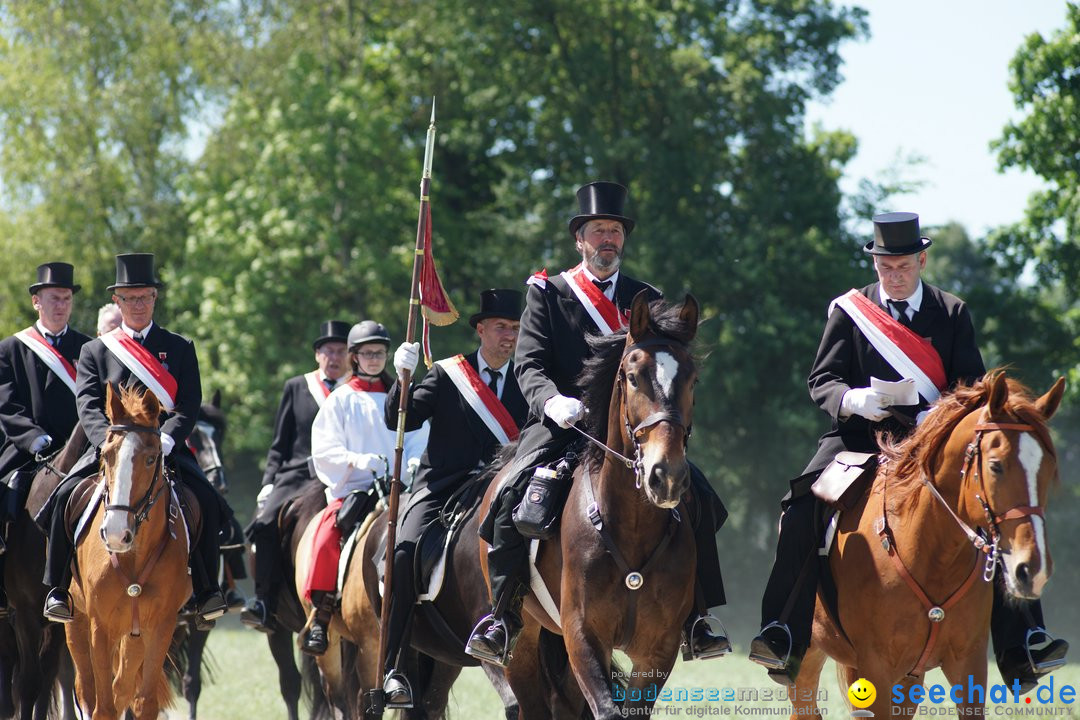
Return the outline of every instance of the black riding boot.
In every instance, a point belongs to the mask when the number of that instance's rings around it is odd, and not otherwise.
[[[1044,628],[1041,604],[1039,600],[1017,603],[1009,602],[1000,573],[994,583],[994,596],[991,620],[991,632],[995,657],[1000,672],[1005,683],[1011,687],[1015,680],[1020,684],[1021,694],[1026,694],[1037,686],[1039,679],[1063,665],[1069,645],[1064,639],[1056,639],[1049,635]]]
[[[524,596],[527,588],[517,580],[506,580],[496,596],[496,602],[491,614],[481,619],[475,627],[466,645],[466,653],[481,660],[503,667],[507,666],[512,656],[512,652],[523,626],[521,611]]]
[[[416,598],[415,584],[413,579],[415,542],[403,542],[398,544],[394,554],[393,587],[390,602],[387,636],[387,665],[384,686],[386,708],[413,708],[413,698],[411,686],[403,670],[401,660],[407,641],[408,631]]]
[[[314,606],[313,615],[309,629],[302,642],[301,649],[304,653],[315,656],[324,655],[328,648],[328,630],[332,617],[335,604],[335,593],[323,591],[312,591],[312,602]]]
[[[249,601],[241,614],[241,619],[244,624],[254,629],[264,632],[272,632],[277,592],[283,579],[281,569],[283,561],[280,545],[280,538],[276,523],[257,524],[252,531],[252,539],[254,559],[254,574],[255,598]]]
[[[73,619],[72,601],[68,590],[72,577],[71,566],[75,549],[69,538],[65,521],[65,513],[68,500],[81,478],[74,478],[65,481],[57,490],[51,514],[48,518],[48,538],[43,584],[51,588],[45,599],[43,614],[50,621],[66,623]]]
[[[716,534],[720,526],[726,521],[727,511],[699,469],[690,462],[691,485],[697,504],[693,529],[697,551],[695,606],[688,618],[685,627],[684,660],[705,659],[721,656],[731,651],[731,645],[725,631],[714,633],[709,624],[720,622],[709,613],[709,608],[725,605],[726,601],[716,542]]]

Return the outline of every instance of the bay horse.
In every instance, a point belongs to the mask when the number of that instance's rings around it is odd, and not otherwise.
[[[170,703],[172,693],[163,668],[180,609],[191,594],[188,566],[188,532],[175,504],[171,482],[167,478],[161,449],[159,423],[160,403],[152,393],[133,388],[116,389],[111,384],[106,387],[106,414],[111,424],[101,452],[102,499],[95,506],[86,532],[76,543],[77,572],[71,585],[74,619],[67,626],[67,642],[75,666],[77,699],[83,713],[95,720],[113,720],[129,708],[137,720],[158,718],[159,710]]]
[[[41,582],[45,565],[46,535],[33,519],[51,494],[86,450],[89,441],[78,423],[63,448],[43,462],[35,473],[26,503],[12,524],[9,536],[5,567],[6,580],[11,606],[15,611],[11,621],[13,628],[13,709],[22,720],[46,720],[57,698],[60,702],[62,716],[71,720],[75,717],[70,683],[60,682],[60,698],[53,695],[62,661],[66,660],[63,626],[46,620],[42,615],[47,589]],[[5,675],[2,682],[10,682]]]
[[[971,385],[941,396],[925,420],[906,440],[883,443],[882,458],[870,491],[852,511],[841,513],[828,563],[836,590],[836,614],[819,593],[810,645],[789,695],[793,700],[792,718],[806,718],[817,711],[813,700],[821,668],[827,656],[836,660],[843,687],[862,677],[874,684],[878,695],[869,709],[878,717],[914,712],[907,689],[922,682],[926,670],[940,666],[950,684],[971,682],[986,687],[988,634],[995,572],[1003,572],[1007,593],[1023,601],[1038,598],[1051,574],[1052,564],[1044,528],[1044,511],[1050,487],[1057,481],[1057,460],[1047,423],[1058,407],[1066,386],[1063,377],[1035,401],[1021,384],[996,371]],[[983,706],[966,693],[957,708],[960,715],[982,714]],[[904,707],[891,708],[894,685],[903,687]]]
[[[546,592],[534,581],[524,604],[525,625],[506,672],[524,719],[577,715],[572,698],[563,698],[549,673],[537,680],[538,657],[547,657],[546,632],[562,635],[571,671],[593,716],[599,720],[648,715],[673,666],[681,643],[682,629],[694,600],[696,551],[686,498],[691,483],[685,452],[691,429],[697,368],[689,346],[696,334],[700,307],[690,294],[678,305],[647,301],[642,293],[632,303],[628,329],[589,340],[594,353],[579,379],[592,437],[602,436],[607,447],[594,449],[578,467],[561,515],[559,531],[552,540],[540,543],[535,563]],[[612,654],[616,648],[624,651],[634,665],[625,673],[613,667]],[[485,495],[481,512],[486,512],[506,473],[503,469]],[[627,681],[625,707],[613,699],[613,682]],[[480,561],[487,577],[487,543],[480,541]],[[657,692],[645,692],[653,684]]]

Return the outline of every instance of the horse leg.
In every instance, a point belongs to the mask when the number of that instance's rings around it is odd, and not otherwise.
[[[985,706],[988,699],[985,693],[987,686],[987,669],[985,635],[980,643],[976,643],[977,647],[972,648],[970,652],[959,657],[955,657],[945,661],[942,665],[942,669],[950,685],[959,685],[964,688],[968,688],[968,677],[971,676],[971,687],[979,686],[984,689],[983,697],[976,703],[968,692],[964,692],[961,701],[957,703],[957,716],[962,717],[982,717],[985,713]]]
[[[60,635],[61,629],[50,622],[54,626],[42,629],[40,635],[41,649],[38,667],[40,671],[39,687],[41,691],[38,696],[35,704],[34,713],[35,720],[46,720],[52,708],[57,690],[56,683],[60,658],[63,648],[63,640]]]
[[[73,621],[66,626],[66,638],[74,673],[74,689],[75,699],[82,717],[90,717],[94,711],[97,689],[94,681],[93,660],[90,643],[90,622],[88,616],[76,611]],[[109,673],[102,677],[108,677],[112,674],[110,666]]]
[[[581,618],[576,618],[572,626],[568,623],[564,628],[564,638],[571,667],[595,720],[621,720],[623,714],[612,696],[611,651],[584,623]]]
[[[295,662],[292,633],[285,630],[279,629],[267,635],[267,642],[278,670],[279,687],[287,710],[288,720],[299,720],[298,708],[301,691],[301,676]]]
[[[666,683],[678,653],[681,636],[676,632],[669,640],[654,644],[644,652],[638,652],[636,647],[634,654],[631,658],[632,664],[629,681],[626,690],[626,701],[621,709],[625,717],[643,717],[650,716],[660,691]],[[609,681],[608,688],[611,693],[614,683],[613,676]]]
[[[504,671],[497,667],[488,663],[481,663],[482,669],[499,696],[505,710],[506,720],[516,720],[519,715],[519,705]]]
[[[88,619],[90,631],[89,653],[91,678],[100,678],[98,682],[93,682],[93,707],[92,720],[114,720],[118,717],[114,693],[114,686],[121,676],[113,667],[113,656],[117,649],[104,624]],[[115,678],[112,683],[108,682],[108,678]],[[79,671],[79,679],[82,680],[82,673]],[[76,659],[76,667],[79,668],[79,663]]]
[[[17,673],[14,674],[16,702],[19,717],[26,720],[37,717],[35,710],[42,688],[39,654],[42,648],[42,629],[36,621],[27,622],[18,617],[14,626],[17,663]]]
[[[817,705],[816,696],[819,685],[820,673],[827,657],[824,651],[812,643],[804,656],[794,686],[789,687],[789,699],[792,704],[791,720],[804,720],[821,714],[820,710]]]
[[[144,632],[141,648],[138,678],[139,683],[135,692],[134,713],[137,720],[158,720],[162,704],[168,700],[171,690],[165,677],[164,666],[175,626],[175,617],[167,614],[166,621],[159,621],[157,627],[150,627],[157,632]]]
[[[144,666],[144,659],[146,651],[146,642],[151,641],[150,632],[151,628],[144,628],[144,636],[134,637],[126,633],[121,637],[118,650],[119,656],[119,662],[112,685],[112,691],[117,710],[132,709],[137,717],[140,716],[141,703],[137,693],[137,688]],[[95,662],[95,673],[98,666]]]
[[[526,617],[525,624],[514,649],[511,661],[504,671],[507,681],[518,704],[520,720],[547,720],[552,717],[550,705],[550,685],[542,674],[539,659],[539,624]],[[499,672],[498,668],[485,664],[485,671]]]
[[[62,636],[63,628],[58,628],[53,632],[60,647],[58,661],[57,681],[59,697],[59,708],[61,720],[77,720],[75,692],[75,670],[71,655],[64,646]]]
[[[14,684],[14,675],[15,659],[13,649],[15,648],[14,629],[8,622],[0,622],[0,719],[6,720],[13,717],[15,711],[13,694]]]
[[[201,667],[205,648],[209,634],[209,630],[198,630],[192,627],[189,635],[187,651],[187,667],[182,682],[183,694],[189,705],[189,720],[196,720],[198,700],[201,694]]]

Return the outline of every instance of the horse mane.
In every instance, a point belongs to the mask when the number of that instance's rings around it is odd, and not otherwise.
[[[591,436],[601,439],[606,439],[611,396],[626,345],[628,329],[624,328],[607,335],[587,335],[586,339],[592,351],[577,379],[577,386],[583,389],[582,401],[587,410],[585,429]],[[654,300],[649,303],[650,311],[649,335],[689,345],[696,333],[696,326],[688,327],[680,316],[682,305],[669,303],[663,300]],[[592,468],[597,468],[602,464],[605,451],[597,445],[590,443],[585,455]]]
[[[146,401],[147,390],[133,386],[119,388],[121,402],[126,414],[123,418],[108,417],[113,424],[118,424],[121,419],[130,420],[134,424],[155,427],[159,426],[159,418],[157,412],[152,412]]]
[[[932,476],[934,464],[957,425],[966,417],[987,403],[990,388],[998,375],[1005,371],[997,367],[970,385],[962,383],[950,392],[942,394],[922,423],[907,438],[899,439],[880,433],[878,439],[883,460],[899,494],[905,498],[920,486],[923,473],[928,477]],[[1037,408],[1028,388],[1014,378],[1006,378],[1008,397],[1003,409],[1009,420],[1031,425],[1034,433],[1045,451],[1056,461],[1056,453],[1050,436],[1047,420]],[[995,417],[994,421],[1003,421],[1007,418]]]

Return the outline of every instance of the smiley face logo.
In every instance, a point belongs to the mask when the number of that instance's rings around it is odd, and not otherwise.
[[[870,706],[876,700],[876,689],[874,685],[864,678],[859,678],[856,682],[852,683],[848,690],[848,698],[852,705],[857,708],[864,709]]]

